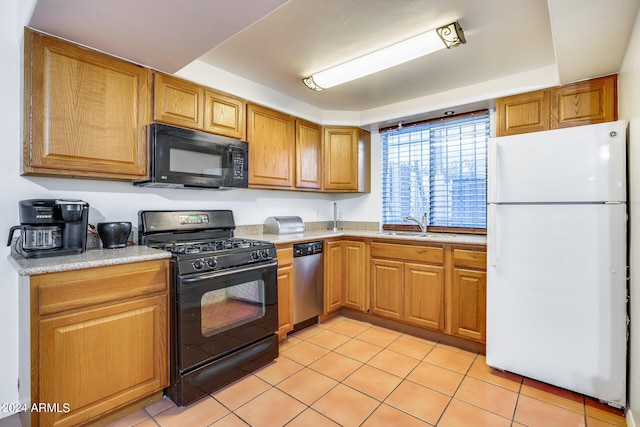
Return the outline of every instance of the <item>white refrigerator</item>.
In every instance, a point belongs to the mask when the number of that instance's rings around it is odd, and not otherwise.
[[[626,406],[627,325],[626,172],[626,121],[608,123],[489,139],[487,248],[488,254],[487,279],[487,312],[486,358],[487,365],[593,397],[617,407]]]

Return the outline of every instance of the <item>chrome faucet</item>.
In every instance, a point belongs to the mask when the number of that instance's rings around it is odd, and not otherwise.
[[[404,216],[403,221],[410,221],[414,222],[419,225],[420,228],[422,233],[425,233],[427,230],[428,222],[427,213],[425,212],[422,217],[422,221],[421,221],[414,217],[410,216],[405,217]]]

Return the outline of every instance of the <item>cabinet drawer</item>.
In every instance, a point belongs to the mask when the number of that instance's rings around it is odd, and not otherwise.
[[[460,249],[453,249],[453,261],[455,267],[463,267],[477,269],[486,270],[486,266],[487,262],[486,257],[486,252],[468,250]]]
[[[44,315],[120,300],[166,291],[168,280],[168,260],[156,260],[111,266],[77,270],[32,276],[31,283],[32,289],[37,289],[39,314]]]
[[[372,242],[370,246],[370,253],[372,258],[384,258],[399,259],[405,261],[416,261],[437,264],[444,264],[444,251],[442,247],[424,246]]]
[[[279,266],[283,266],[292,264],[293,262],[293,251],[292,247],[284,247],[282,248],[277,248],[277,258]]]

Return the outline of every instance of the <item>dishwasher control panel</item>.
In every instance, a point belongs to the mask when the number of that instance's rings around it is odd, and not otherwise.
[[[322,240],[317,242],[312,242],[297,244],[293,244],[293,253],[294,257],[299,257],[317,254],[321,254],[323,251],[323,244]]]

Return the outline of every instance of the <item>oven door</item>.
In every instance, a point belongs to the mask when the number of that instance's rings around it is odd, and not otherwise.
[[[278,319],[277,314],[277,260],[261,264],[218,271],[178,276],[176,291],[177,317],[177,367],[180,374],[210,361],[242,348],[276,332]]]

